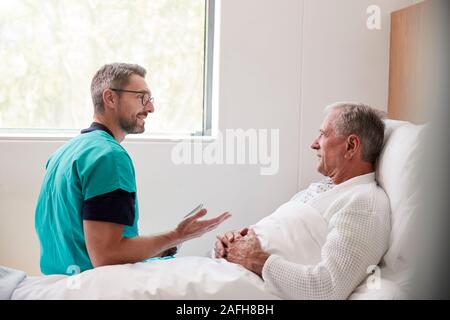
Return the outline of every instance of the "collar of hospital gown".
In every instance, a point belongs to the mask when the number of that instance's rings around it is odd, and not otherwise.
[[[301,201],[315,208],[327,221],[331,218],[327,213],[332,203],[342,196],[346,196],[347,192],[351,192],[354,186],[375,183],[375,172],[355,177],[337,185],[330,183],[331,179],[325,179],[318,183],[312,185],[304,191],[308,191],[309,194],[313,194],[313,196],[308,198],[300,196],[297,196],[303,192],[301,192],[295,196],[291,201]]]

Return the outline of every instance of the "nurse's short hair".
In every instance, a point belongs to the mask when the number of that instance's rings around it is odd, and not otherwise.
[[[329,105],[324,109],[327,114],[336,110],[339,112],[333,123],[336,133],[340,136],[347,137],[352,134],[356,135],[361,139],[362,151],[361,155],[363,161],[375,164],[383,148],[384,134],[385,126],[383,120],[387,115],[383,112],[361,103],[351,102],[339,102]]]
[[[142,67],[136,64],[118,63],[114,63],[110,64],[107,64],[97,71],[92,80],[91,85],[91,94],[95,113],[100,113],[104,112],[103,95],[104,90],[110,88],[116,88],[120,89],[124,87],[128,84],[130,76],[136,74],[144,78],[146,74],[146,70]]]

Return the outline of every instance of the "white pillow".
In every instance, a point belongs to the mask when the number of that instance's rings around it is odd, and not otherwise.
[[[420,203],[418,188],[418,172],[416,164],[421,152],[421,144],[424,126],[415,125],[410,123],[390,120],[386,120],[385,143],[377,165],[376,176],[378,182],[385,191],[390,199],[391,213],[391,232],[388,251],[382,260],[388,268],[393,271],[402,271],[406,268],[412,247],[408,243],[408,232],[411,226],[411,219],[416,212]]]
[[[403,291],[396,283],[386,279],[380,278],[378,284],[371,283],[369,276],[358,288],[356,288],[348,300],[401,300],[406,299],[405,293]]]
[[[379,288],[373,288],[370,284],[370,276],[356,289],[349,298],[350,300],[397,299],[405,299],[409,283],[409,269],[411,262],[411,253],[412,249],[408,242],[412,216],[416,213],[420,203],[417,190],[417,174],[416,163],[420,155],[423,132],[424,126],[414,125],[408,122],[386,119],[385,135],[383,149],[377,164],[376,173],[377,182],[385,191],[390,199],[391,213],[391,231],[388,250],[383,258],[379,272]]]

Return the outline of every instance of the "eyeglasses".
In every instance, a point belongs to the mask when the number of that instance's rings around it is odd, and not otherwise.
[[[144,91],[125,90],[121,89],[110,88],[110,90],[117,92],[125,92],[134,93],[143,94],[141,98],[141,102],[143,106],[146,106],[149,102],[153,104],[154,102],[154,97],[150,97],[149,93]]]

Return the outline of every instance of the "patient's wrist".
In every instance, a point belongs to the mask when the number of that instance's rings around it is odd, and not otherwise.
[[[250,263],[251,267],[251,271],[257,274],[262,277],[262,271],[265,263],[270,256],[271,255],[266,252],[262,251],[259,251],[252,255]]]

